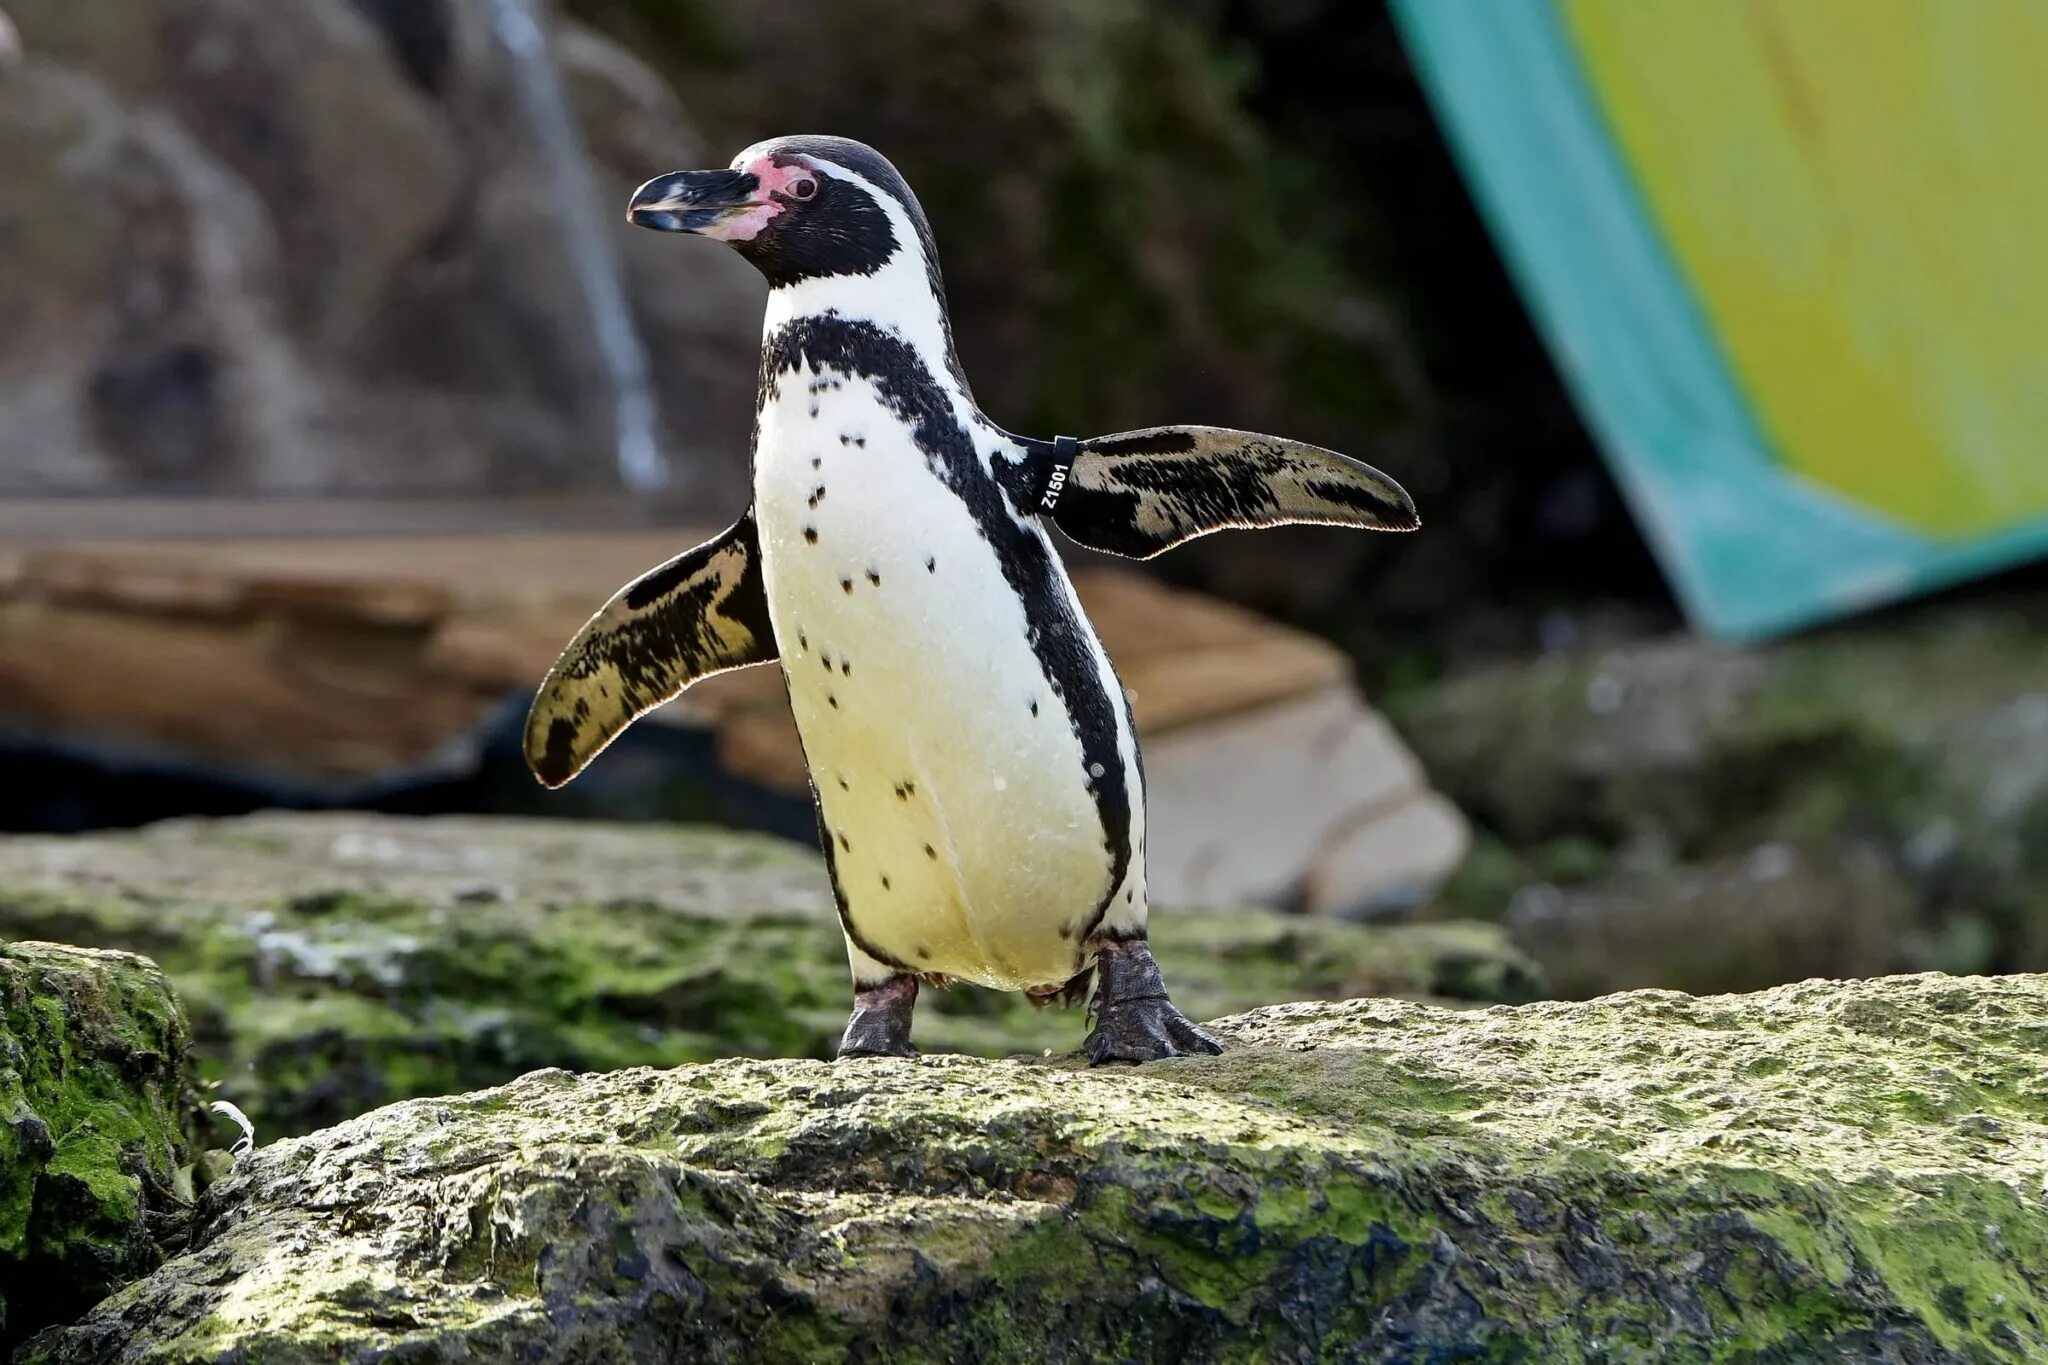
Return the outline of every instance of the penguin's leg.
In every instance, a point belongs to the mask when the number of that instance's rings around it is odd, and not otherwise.
[[[880,963],[859,948],[848,936],[847,945],[854,978],[854,1007],[836,1055],[840,1059],[860,1057],[914,1057],[919,1054],[911,1042],[911,1026],[919,985],[918,978]]]
[[[1148,947],[1144,907],[1109,916],[1093,939],[1097,985],[1089,1010],[1095,1025],[1082,1044],[1091,1065],[1118,1062],[1140,1063],[1169,1057],[1219,1054],[1223,1046],[1182,1014],[1168,997],[1163,977]]]

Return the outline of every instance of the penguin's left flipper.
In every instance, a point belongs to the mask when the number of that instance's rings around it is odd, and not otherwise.
[[[1074,541],[1090,548],[1136,559],[1148,559],[1195,538],[1225,529],[1253,529],[1288,524],[1317,524],[1389,531],[1415,530],[1420,524],[1412,499],[1392,478],[1366,464],[1319,447],[1277,437],[1216,427],[1168,426],[1081,440],[1037,444],[1044,475],[1036,481],[1036,507]]]
[[[725,532],[651,571],[619,591],[570,641],[537,693],[526,723],[523,747],[529,766],[544,785],[557,788],[570,780],[637,717],[676,696],[700,678],[750,665],[775,661],[777,650],[764,592],[759,545],[751,509]]]

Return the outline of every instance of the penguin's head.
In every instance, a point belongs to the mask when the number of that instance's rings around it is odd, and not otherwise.
[[[935,260],[929,228],[919,205],[896,168],[872,148],[848,139],[825,136],[790,136],[759,143],[738,154],[726,169],[675,172],[650,179],[634,193],[627,212],[631,223],[654,230],[691,233],[728,242],[763,273],[773,287],[833,276],[876,274],[914,244],[903,239],[906,226],[929,263]]]

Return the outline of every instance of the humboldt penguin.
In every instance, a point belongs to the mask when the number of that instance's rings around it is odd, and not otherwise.
[[[1072,1005],[1093,992],[1084,1049],[1091,1063],[1138,1062],[1221,1049],[1171,1003],[1147,943],[1144,784],[1130,708],[1112,663],[1084,614],[1045,525],[1092,549],[1144,560],[1210,531],[1301,523],[1406,531],[1419,524],[1410,498],[1391,478],[1355,460],[1296,441],[1206,426],[1165,426],[1089,439],[1018,437],[978,408],[955,351],[932,232],[905,180],[876,150],[840,137],[792,135],[749,146],[724,169],[662,174],[632,195],[631,223],[728,242],[770,283],[756,401],[752,505],[729,529],[624,587],[571,641],[538,692],[526,729],[526,757],[544,785],[567,783],[636,717],[719,671],[779,662],[805,754],[855,991],[839,1057],[908,1056],[918,986],[962,980]]]

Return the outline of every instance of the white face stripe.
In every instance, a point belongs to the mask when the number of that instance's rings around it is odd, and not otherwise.
[[[764,338],[795,319],[832,313],[846,319],[868,321],[895,333],[911,346],[952,397],[960,420],[972,426],[981,424],[981,416],[970,395],[952,381],[947,323],[942,300],[933,293],[930,281],[937,273],[936,264],[926,260],[923,237],[900,200],[862,175],[824,157],[803,154],[798,158],[821,173],[859,187],[886,215],[898,246],[885,265],[872,275],[842,275],[807,279],[771,290],[764,319]],[[761,143],[742,152],[731,165],[741,170],[773,143]]]

